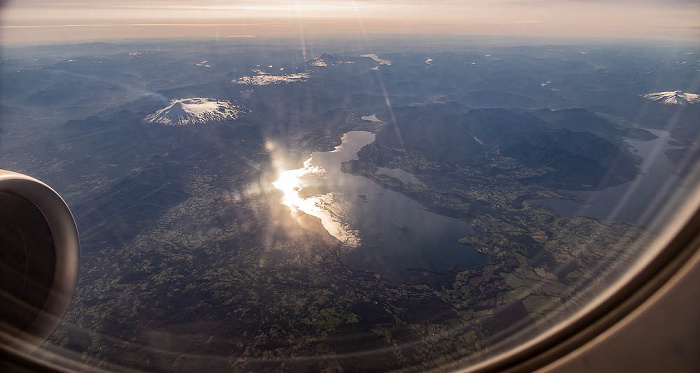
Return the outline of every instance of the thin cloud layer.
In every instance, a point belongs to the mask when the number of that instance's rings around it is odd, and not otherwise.
[[[2,12],[0,41],[4,43],[27,43],[49,41],[90,40],[144,37],[218,37],[222,35],[291,36],[302,33],[307,36],[324,35],[425,34],[487,35],[551,36],[610,38],[635,38],[690,41],[700,40],[700,3],[687,0],[662,1],[656,0],[631,1],[571,0],[544,0],[464,1],[448,0],[427,2],[418,0],[338,0],[334,1],[302,0],[294,2],[278,0],[244,1],[175,1],[169,0],[139,1],[77,0],[66,3],[43,0],[25,0],[6,3]]]

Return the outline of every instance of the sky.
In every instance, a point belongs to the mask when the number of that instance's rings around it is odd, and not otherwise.
[[[258,0],[251,1],[235,0],[123,0],[0,0],[0,44],[30,44],[141,38],[206,38],[330,36],[361,37],[376,35],[434,35],[556,37],[591,38],[626,38],[700,42],[700,0],[475,0],[471,1],[449,0]]]

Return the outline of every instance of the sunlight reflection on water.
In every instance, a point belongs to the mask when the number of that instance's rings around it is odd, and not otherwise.
[[[367,177],[343,172],[340,165],[356,158],[361,148],[375,141],[375,134],[365,131],[351,131],[342,136],[342,143],[332,151],[312,153],[301,168],[288,170],[283,167],[285,157],[278,152],[272,152],[279,177],[270,185],[283,193],[279,203],[290,209],[292,217],[300,221],[305,216],[313,216],[319,219],[325,231],[349,248],[341,253],[341,259],[349,268],[372,271],[395,281],[403,281],[413,274],[410,269],[421,268],[433,271],[442,271],[454,268],[472,268],[485,264],[488,258],[458,241],[471,232],[469,224],[461,220],[437,214],[428,210],[418,202],[396,191],[387,189]]]
[[[335,174],[340,173],[340,163],[357,158],[357,152],[364,146],[374,141],[374,134],[367,132],[358,138],[358,130],[355,136],[345,134],[342,139],[342,143],[330,152],[316,152],[303,163],[303,167],[291,170],[280,170],[278,179],[272,183],[274,187],[280,190],[283,194],[282,203],[290,208],[292,215],[296,217],[299,211],[312,216],[319,218],[325,230],[334,237],[348,246],[357,247],[360,243],[358,232],[349,226],[342,217],[346,208],[346,201],[336,196],[334,192],[330,192],[304,198],[300,193],[303,188],[312,186],[310,180],[322,180],[329,183]]]

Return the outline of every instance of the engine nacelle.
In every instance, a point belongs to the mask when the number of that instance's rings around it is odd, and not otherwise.
[[[29,352],[41,345],[55,329],[66,311],[71,300],[76,284],[79,265],[79,237],[74,219],[64,200],[49,186],[31,177],[10,171],[0,170],[0,344],[22,351]]]

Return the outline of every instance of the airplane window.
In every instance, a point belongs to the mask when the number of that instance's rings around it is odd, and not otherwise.
[[[68,3],[28,0],[5,3],[0,26],[0,168],[29,175],[49,184],[70,206],[80,234],[80,262],[77,287],[63,320],[33,356],[68,369],[156,371],[302,371],[341,372],[468,369],[550,335],[604,301],[652,261],[700,204],[700,4],[683,1],[554,1],[529,2],[373,1],[75,1]]]

